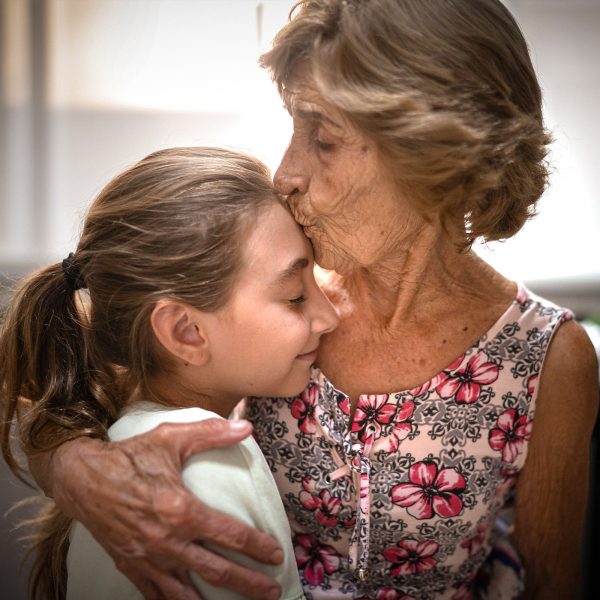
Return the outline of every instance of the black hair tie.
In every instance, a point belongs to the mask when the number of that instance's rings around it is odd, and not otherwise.
[[[75,261],[75,254],[71,252],[62,262],[62,267],[66,283],[73,292],[86,287],[85,281],[84,281],[79,267]]]

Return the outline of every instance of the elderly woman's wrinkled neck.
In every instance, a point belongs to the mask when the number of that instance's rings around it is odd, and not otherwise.
[[[396,253],[375,264],[358,268],[342,277],[342,286],[345,291],[345,305],[360,313],[362,319],[368,318],[372,325],[383,331],[403,330],[407,319],[418,321],[431,314],[432,307],[446,304],[450,294],[453,299],[469,297],[478,286],[473,286],[474,282],[484,279],[487,269],[484,263],[472,252],[460,253],[452,240],[434,227],[423,226],[411,243],[398,248]]]
[[[372,138],[357,129],[347,115],[322,97],[311,78],[305,74],[293,80],[285,98],[294,122],[294,132],[274,179],[279,191],[284,194],[294,217],[312,243],[318,265],[339,275],[336,295],[344,312],[357,310],[374,324],[392,330],[399,317],[418,316],[423,307],[437,300],[450,289],[460,296],[460,289],[470,290],[481,266],[471,253],[461,253],[435,214],[426,219],[416,208],[411,193],[397,184],[401,174],[395,173],[389,161]]]

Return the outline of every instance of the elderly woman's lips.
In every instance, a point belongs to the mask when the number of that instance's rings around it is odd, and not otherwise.
[[[308,219],[308,218],[303,215],[297,213],[292,210],[292,213],[295,220],[299,225],[304,227],[308,226],[312,225],[311,224]]]

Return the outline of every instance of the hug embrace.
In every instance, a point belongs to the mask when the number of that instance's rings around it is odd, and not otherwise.
[[[590,439],[598,408],[598,368],[593,346],[569,309],[555,305],[494,270],[471,250],[475,240],[507,240],[531,217],[549,179],[546,157],[551,138],[543,123],[541,92],[524,38],[512,15],[499,0],[305,0],[298,5],[260,63],[268,69],[294,122],[294,134],[274,176],[254,157],[219,148],[170,148],[153,153],[113,179],[95,198],[74,253],[23,280],[4,318],[0,335],[0,388],[3,457],[20,474],[12,443],[17,443],[27,456],[29,470],[50,500],[38,519],[32,598],[111,599],[278,598],[408,600],[487,598],[576,598],[583,523],[586,508]]]

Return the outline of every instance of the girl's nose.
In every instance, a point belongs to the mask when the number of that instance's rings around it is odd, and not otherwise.
[[[313,332],[323,335],[332,331],[339,325],[339,316],[334,306],[320,289],[319,297],[315,307],[315,312],[312,321]]]

